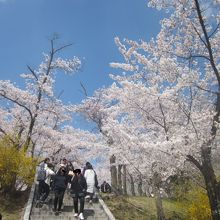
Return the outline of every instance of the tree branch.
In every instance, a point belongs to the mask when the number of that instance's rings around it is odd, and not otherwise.
[[[21,107],[22,107],[27,110],[30,115],[31,119],[33,119],[33,116],[31,110],[24,105],[20,103],[19,102],[19,101],[13,99],[7,96],[6,97],[5,91],[1,90],[0,92],[0,96],[4,97],[4,98],[9,100],[10,101],[15,103]]]
[[[207,89],[205,89],[200,86],[196,85],[197,88],[204,91],[217,95],[219,95],[219,92],[215,92]]]
[[[168,130],[167,126],[166,119],[163,109],[163,107],[161,103],[159,98],[158,97],[159,106],[163,119],[163,125],[166,137],[167,142],[169,139],[167,134]]]
[[[86,89],[82,82],[80,82],[80,84],[83,90],[85,96],[88,97],[88,94]]]
[[[62,50],[67,47],[74,45],[71,43],[72,44],[68,44],[63,46],[59,48],[54,50],[54,54],[61,50]]]
[[[218,23],[214,31],[209,35],[209,39],[214,35],[220,26],[220,23]]]
[[[28,65],[27,66],[27,67],[33,75],[35,78],[37,82],[38,80],[38,78],[36,74],[32,68]]]
[[[202,165],[197,161],[199,160],[196,160],[192,155],[188,155],[186,156],[188,161],[194,164],[201,172],[202,174],[203,172],[203,170]]]

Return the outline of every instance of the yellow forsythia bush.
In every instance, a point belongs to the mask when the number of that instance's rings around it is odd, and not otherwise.
[[[36,160],[27,155],[25,151],[23,149],[17,150],[17,149],[10,140],[9,137],[5,137],[0,139],[0,189],[4,189],[4,187],[11,186],[15,181],[16,180],[23,184],[30,185],[33,181],[35,173],[36,161]]]
[[[187,198],[188,199],[190,200],[190,203],[187,209],[188,217],[187,219],[192,220],[211,220],[211,213],[208,196],[204,190],[197,188],[195,188],[195,189],[189,192]]]

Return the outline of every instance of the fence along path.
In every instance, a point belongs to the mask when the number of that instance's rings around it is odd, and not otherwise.
[[[48,202],[44,204],[40,207],[37,207],[36,200],[36,193],[34,194],[34,198],[32,202],[32,206],[29,218],[29,220],[76,220],[77,218],[73,216],[74,214],[73,204],[73,200],[67,192],[65,192],[65,196],[64,196],[62,213],[57,216],[55,214],[52,209],[53,207],[53,196],[54,198],[53,192],[50,192],[50,193],[48,197]],[[87,202],[85,202],[84,216],[85,220],[115,220],[114,216],[111,213],[107,207],[104,203],[102,199],[99,198],[95,203],[94,201],[92,205]]]

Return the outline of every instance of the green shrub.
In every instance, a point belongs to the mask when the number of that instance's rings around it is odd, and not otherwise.
[[[18,180],[22,183],[28,185],[29,185],[33,182],[35,173],[36,161],[36,160],[27,155],[23,148],[18,150],[16,146],[10,141],[9,137],[5,137],[1,139],[0,140],[0,184],[1,182],[0,188],[4,191],[6,188],[15,187],[15,183],[17,179]]]
[[[188,207],[187,206],[188,219],[191,220],[211,220],[211,213],[208,196],[207,197],[206,191],[198,187],[189,192],[187,197],[189,200],[190,201]]]

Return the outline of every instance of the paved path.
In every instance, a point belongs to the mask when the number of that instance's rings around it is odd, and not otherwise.
[[[53,206],[53,193],[51,193],[48,198],[49,202],[41,207],[36,207],[36,200],[34,199],[30,217],[30,220],[74,220],[79,219],[72,216],[74,215],[73,206],[73,199],[66,193],[65,193],[63,206],[62,213],[57,216],[55,214],[52,210]],[[92,205],[87,202],[85,202],[85,206],[84,215],[85,220],[107,220],[109,219],[106,213],[103,209],[102,205],[98,202],[93,202],[93,204]]]

